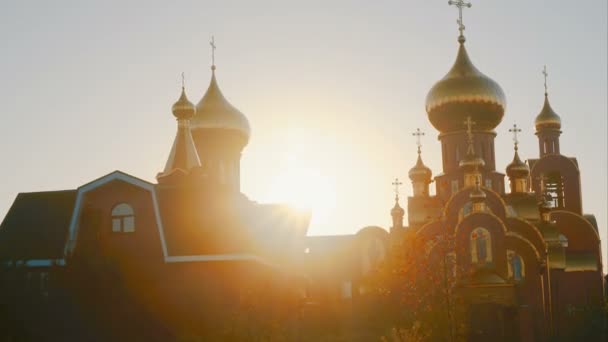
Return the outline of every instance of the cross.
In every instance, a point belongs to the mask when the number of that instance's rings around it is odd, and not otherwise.
[[[421,146],[421,137],[425,135],[426,134],[419,129],[421,128],[417,128],[416,130],[417,131],[411,134],[416,137],[416,144],[418,148],[418,154],[420,154]]]
[[[395,199],[398,200],[399,196],[399,188],[402,184],[402,182],[400,182],[398,178],[395,178],[394,182],[392,184],[395,188]]]
[[[518,140],[518,132],[519,134],[522,130],[520,128],[519,129],[515,123],[513,126],[513,128],[509,129],[509,132],[513,133],[513,139],[515,147],[516,151],[517,150]]]
[[[548,91],[547,80],[548,74],[546,65],[545,65],[542,71],[543,77],[544,75],[544,79],[545,95],[549,94],[548,93]]]
[[[462,0],[449,0],[447,4],[455,6],[458,8],[459,12],[459,18],[457,22],[459,26],[460,36],[463,37],[463,33],[465,29],[465,27],[463,23],[463,8],[471,8],[472,6],[473,5]]]
[[[466,130],[468,135],[472,135],[472,126],[476,124],[476,122],[472,121],[472,120],[470,116],[468,116],[466,120],[463,122],[464,124],[467,128],[467,130]]]
[[[212,35],[210,43],[211,48],[212,52],[212,67],[215,68],[215,54],[216,46],[214,40],[214,36]]]
[[[186,88],[185,87],[185,75],[183,71],[181,74],[182,89]]]

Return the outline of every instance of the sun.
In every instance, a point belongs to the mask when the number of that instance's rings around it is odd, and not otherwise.
[[[293,155],[287,158],[281,167],[277,176],[271,186],[268,197],[274,201],[282,202],[301,210],[310,210],[312,214],[312,221],[318,223],[326,221],[332,211],[335,207],[336,197],[335,183],[329,175],[323,174],[322,169],[314,167],[309,164],[303,162]]]

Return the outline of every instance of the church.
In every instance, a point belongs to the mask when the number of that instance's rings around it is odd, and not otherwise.
[[[456,57],[451,70],[429,90],[426,100],[428,119],[437,132],[442,152],[442,170],[435,173],[423,163],[420,139],[417,158],[408,174],[414,192],[403,209],[397,192],[391,214],[393,225],[387,229],[376,226],[360,228],[356,234],[340,236],[307,236],[311,213],[279,204],[260,204],[240,191],[240,160],[251,134],[248,118],[227,100],[220,89],[213,60],[209,87],[196,105],[189,101],[184,84],[171,112],[177,121],[176,134],[166,162],[153,183],[117,170],[74,189],[18,194],[0,227],[0,340],[249,340],[259,337],[282,340],[315,340],[336,321],[341,330],[356,331],[369,303],[364,280],[394,252],[405,235],[414,236],[425,247],[413,252],[432,262],[441,262],[456,281],[452,292],[451,333],[457,340],[537,341],[575,338],[593,310],[604,305],[604,283],[599,231],[594,215],[584,213],[579,164],[575,158],[560,154],[561,118],[551,106],[545,71],[545,93],[534,121],[538,143],[538,156],[519,156],[516,124],[508,131],[514,135],[513,160],[503,169],[497,169],[494,142],[506,108],[506,96],[499,84],[476,68],[467,52],[461,11],[470,5],[461,0],[449,2],[460,10]],[[418,130],[414,134],[418,139],[424,134]]]

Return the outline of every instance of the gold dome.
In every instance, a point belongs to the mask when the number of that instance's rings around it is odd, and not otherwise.
[[[226,100],[219,87],[215,75],[215,71],[213,71],[211,81],[206,93],[196,106],[196,113],[191,121],[191,126],[192,130],[201,129],[224,129],[239,132],[247,141],[250,136],[250,126],[246,117],[237,109]]]
[[[409,178],[413,181],[421,181],[427,183],[431,183],[432,173],[431,169],[426,166],[423,162],[419,152],[417,162],[414,167],[411,168],[408,173]]]
[[[403,217],[405,213],[404,209],[401,207],[400,206],[398,202],[398,199],[396,199],[394,207],[391,210],[391,216],[395,217],[395,216],[399,217]]]
[[[481,171],[478,169],[480,169],[485,166],[485,162],[482,157],[477,157],[474,153],[470,147],[469,150],[465,157],[461,160],[460,160],[459,164],[460,168],[464,169],[465,172],[470,172]]]
[[[172,112],[174,116],[178,119],[189,119],[195,114],[196,110],[194,106],[187,98],[184,87],[182,87],[182,91],[178,101],[173,104],[172,108]]]
[[[547,94],[545,94],[545,99],[543,107],[541,111],[537,116],[535,122],[536,130],[538,131],[544,128],[555,129],[559,130],[561,127],[561,119],[559,115],[557,115],[550,105]]]
[[[506,101],[504,93],[500,86],[493,80],[482,73],[473,65],[467,53],[463,40],[461,40],[457,57],[455,63],[445,77],[434,85],[429,92],[426,99],[426,111],[433,126],[442,133],[462,130],[462,123],[470,116],[475,123],[476,130],[493,130],[502,120],[506,106]]]
[[[510,179],[521,178],[526,178],[530,175],[530,170],[528,165],[520,159],[520,158],[516,149],[513,160],[507,167],[506,170],[507,175]]]

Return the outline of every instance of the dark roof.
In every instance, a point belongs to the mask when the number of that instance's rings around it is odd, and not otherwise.
[[[169,256],[185,256],[219,254],[253,254],[266,258],[275,256],[289,250],[299,238],[305,236],[310,218],[308,214],[301,215],[281,205],[263,205],[252,202],[240,194],[200,190],[193,187],[170,188],[156,187],[165,240]]]
[[[19,193],[0,226],[0,260],[18,260],[51,259],[62,258],[64,247],[77,194],[77,190],[25,193]]]

